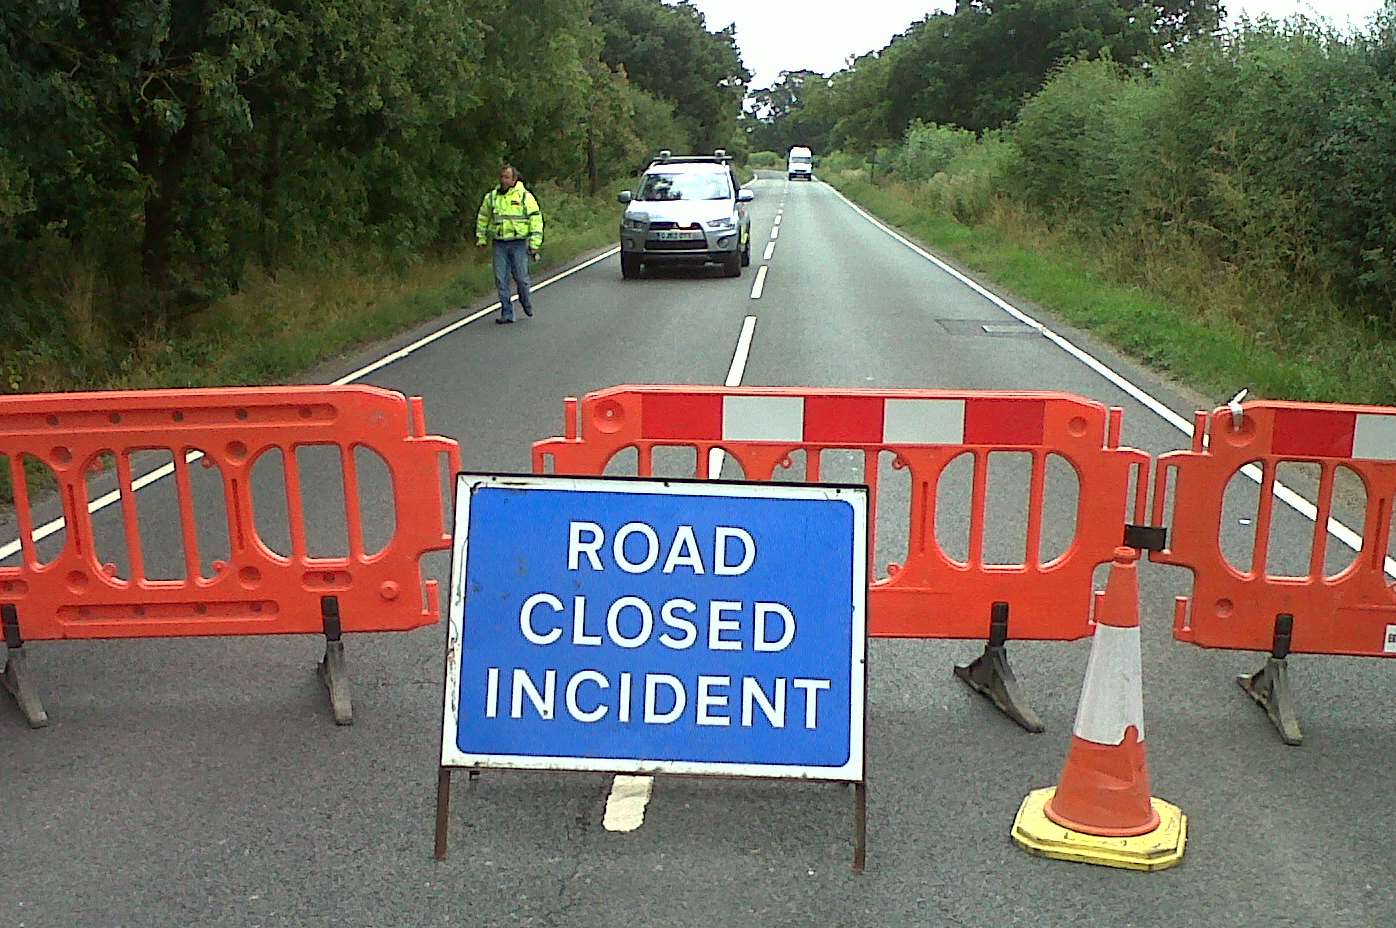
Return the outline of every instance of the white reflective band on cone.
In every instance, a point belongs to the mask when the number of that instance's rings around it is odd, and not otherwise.
[[[1139,741],[1144,741],[1141,665],[1140,632],[1138,627],[1126,628],[1097,624],[1074,729],[1074,734],[1083,740],[1102,745],[1118,745],[1122,743],[1126,729],[1132,725],[1137,728]]]

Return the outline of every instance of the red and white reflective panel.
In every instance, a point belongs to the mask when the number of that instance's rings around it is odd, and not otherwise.
[[[1396,461],[1396,416],[1323,409],[1278,409],[1275,413],[1274,431],[1271,452],[1277,455],[1299,457],[1326,457],[1384,461]]]
[[[1045,399],[990,398],[962,399],[889,398],[857,395],[742,395],[657,393],[642,396],[641,437],[648,440],[721,441],[827,444],[913,445],[1039,445],[1044,441]]]

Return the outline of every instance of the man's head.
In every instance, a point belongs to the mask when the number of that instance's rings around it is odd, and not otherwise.
[[[506,164],[501,167],[499,175],[500,190],[509,190],[517,181],[517,172],[512,165]]]

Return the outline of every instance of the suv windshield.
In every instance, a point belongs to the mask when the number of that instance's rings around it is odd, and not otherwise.
[[[714,173],[649,173],[645,175],[637,199],[650,201],[707,200],[720,200],[731,198],[730,185],[726,174]]]
[[[811,156],[795,155],[790,157],[790,162],[794,164],[809,164],[811,161]]]

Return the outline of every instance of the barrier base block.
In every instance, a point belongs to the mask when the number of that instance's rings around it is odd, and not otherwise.
[[[953,666],[954,674],[973,690],[988,699],[1002,712],[1028,732],[1041,733],[1045,730],[1040,718],[1029,705],[1013,672],[1004,647],[989,645],[981,656],[969,664]]]
[[[1237,676],[1238,684],[1254,702],[1263,708],[1285,744],[1295,746],[1302,744],[1303,737],[1288,676],[1288,667],[1286,658],[1268,657],[1265,667],[1253,674]]]
[[[1014,841],[1030,853],[1048,858],[1142,871],[1164,870],[1182,862],[1186,842],[1187,818],[1178,807],[1156,798],[1150,799],[1160,818],[1160,824],[1154,831],[1135,837],[1101,837],[1073,831],[1054,823],[1045,814],[1045,806],[1056,791],[1055,787],[1032,791],[1023,801],[1015,819],[1011,834]]]
[[[30,728],[37,729],[45,727],[50,723],[28,669],[24,647],[9,648],[3,672],[0,676],[0,685],[13,697]]]
[[[328,693],[336,725],[344,726],[351,725],[353,721],[353,711],[345,660],[343,640],[328,640],[324,657],[317,668],[318,674]]]

